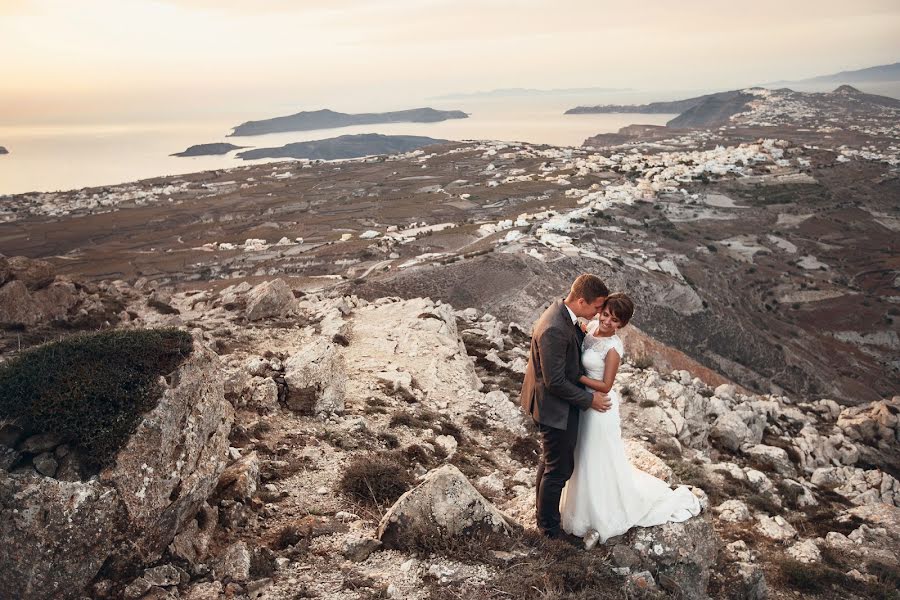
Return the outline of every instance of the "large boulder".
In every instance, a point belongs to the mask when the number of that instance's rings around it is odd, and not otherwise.
[[[289,286],[281,278],[261,283],[249,291],[246,298],[246,316],[251,322],[265,318],[286,316],[294,307],[295,299]]]
[[[727,412],[717,418],[710,432],[710,437],[718,442],[722,447],[735,452],[739,450],[742,445],[747,444],[756,444],[761,440],[762,435],[756,436],[741,416],[735,412]]]
[[[11,278],[20,281],[30,290],[38,290],[50,284],[54,278],[54,271],[52,266],[49,262],[41,260],[28,258],[23,256],[8,257],[8,266],[11,274]]]
[[[383,517],[377,529],[377,537],[386,547],[395,549],[414,548],[417,540],[424,536],[448,539],[479,533],[509,533],[515,524],[484,498],[454,465],[447,464],[429,472],[418,486],[402,495]]]
[[[617,566],[628,567],[634,572],[648,570],[657,574],[661,587],[681,598],[690,599],[707,599],[706,591],[711,569],[715,565],[719,546],[719,537],[705,514],[680,523],[668,523],[657,527],[634,528],[624,535],[608,541],[613,559]]]
[[[60,481],[34,473],[0,474],[0,572],[4,573],[4,591],[17,598],[65,598],[79,595],[104,563],[111,570],[157,559],[181,529],[192,523],[197,510],[214,489],[227,462],[228,437],[233,421],[233,410],[224,397],[217,355],[195,342],[191,354],[167,379],[157,405],[144,414],[136,429],[106,468],[89,481]]]
[[[345,382],[347,378],[345,364],[337,344],[315,340],[302,347],[285,362],[285,382],[287,386],[287,403],[289,408],[298,412],[310,414],[343,412],[345,401]]]

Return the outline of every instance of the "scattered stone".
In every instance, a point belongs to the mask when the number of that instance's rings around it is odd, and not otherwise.
[[[737,540],[726,545],[726,551],[729,556],[739,562],[752,562],[752,556],[750,550],[745,541],[741,540]]]
[[[633,594],[638,596],[647,592],[653,591],[659,589],[651,572],[647,570],[632,574],[627,578],[626,587],[627,593]]]
[[[142,597],[149,592],[153,585],[143,577],[139,577],[132,582],[123,590],[123,595],[126,600],[136,600]]]
[[[819,563],[821,560],[821,554],[817,545],[813,540],[808,539],[799,541],[787,549],[787,554],[795,560],[805,563]]]
[[[363,537],[364,538],[351,538],[345,541],[342,548],[342,555],[346,558],[355,562],[361,562],[367,559],[371,553],[377,550],[382,546],[382,542],[376,539]]]
[[[454,437],[449,435],[437,435],[434,440],[435,444],[442,449],[446,454],[448,459],[452,458],[457,449],[458,443]]]
[[[750,443],[758,443],[753,433],[741,417],[736,412],[728,412],[718,417],[712,427],[709,435],[723,447],[734,452],[738,451],[742,445]]]
[[[181,581],[181,571],[173,565],[167,564],[155,567],[145,570],[143,578],[154,586],[171,586],[178,585]]]
[[[222,556],[221,563],[220,577],[224,578],[228,578],[233,581],[242,582],[248,581],[250,577],[251,554],[245,542],[239,541],[228,547]]]
[[[43,475],[50,477],[54,477],[57,472],[58,464],[53,454],[49,452],[45,452],[34,457],[32,461],[36,470]]]
[[[745,503],[736,499],[727,500],[713,509],[722,521],[731,522],[747,521],[751,519],[751,514]]]
[[[242,502],[247,502],[255,495],[259,484],[259,461],[257,453],[253,451],[230,465],[225,469],[219,479],[217,486],[217,492],[220,497],[233,499]]]
[[[747,456],[772,469],[776,472],[782,475],[789,476],[794,475],[796,471],[788,456],[786,451],[782,448],[760,444],[758,444],[742,450]]]
[[[781,542],[789,540],[797,537],[797,531],[785,520],[779,515],[772,517],[765,515],[757,515],[757,525],[759,533],[772,540]]]
[[[221,582],[217,581],[206,583],[199,583],[192,585],[184,597],[185,600],[219,600],[220,596],[223,592],[223,587]]]
[[[24,440],[19,447],[19,451],[35,454],[40,454],[54,450],[62,441],[56,434],[48,433],[41,433],[29,437]]]

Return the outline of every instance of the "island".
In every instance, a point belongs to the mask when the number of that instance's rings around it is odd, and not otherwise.
[[[234,150],[245,148],[247,146],[239,146],[228,143],[209,143],[205,144],[194,145],[181,152],[169,155],[180,157],[191,157],[215,155],[223,155]]]
[[[279,147],[253,149],[238,153],[237,157],[246,160],[270,158],[299,158],[328,160],[354,158],[371,155],[401,153],[427,146],[447,142],[447,140],[437,139],[421,136],[387,135],[371,134],[345,135],[326,139],[292,143]]]
[[[10,154],[9,153],[9,152],[5,147],[1,146],[0,147],[0,155]]]
[[[445,111],[426,107],[407,110],[381,113],[370,113],[350,114],[333,111],[328,109],[300,112],[292,115],[256,121],[249,121],[235,127],[229,137],[260,135],[286,132],[336,128],[357,125],[415,122],[420,123],[430,123],[453,119],[467,119],[469,114],[458,110]]]

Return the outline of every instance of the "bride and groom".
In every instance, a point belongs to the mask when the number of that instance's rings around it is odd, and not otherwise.
[[[542,447],[536,482],[536,504],[537,526],[542,533],[551,538],[562,537],[563,532],[583,538],[587,549],[635,526],[651,526],[673,521],[683,521],[701,512],[699,502],[686,486],[672,489],[664,482],[632,466],[626,455],[620,426],[619,397],[612,387],[625,350],[616,332],[627,324],[633,314],[634,306],[630,298],[622,293],[610,294],[605,284],[595,275],[583,274],[575,280],[567,297],[551,304],[534,325],[529,359],[519,401],[537,425]],[[587,320],[588,326],[579,326],[579,318]]]

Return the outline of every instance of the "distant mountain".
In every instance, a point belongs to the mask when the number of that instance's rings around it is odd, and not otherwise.
[[[900,82],[900,62],[891,64],[876,66],[858,70],[847,71],[800,80],[788,80],[775,82],[767,85],[781,85],[802,83],[807,84],[823,83],[828,84],[841,84],[881,82]]]
[[[573,95],[599,93],[620,92],[630,91],[630,88],[611,88],[590,87],[584,88],[544,89],[518,88],[506,88],[465,93],[453,93],[429,98],[435,100],[454,100],[478,98],[530,97],[535,96]]]
[[[285,132],[335,128],[357,125],[366,125],[388,123],[415,122],[429,123],[453,119],[468,119],[468,114],[459,110],[447,111],[427,107],[393,112],[350,114],[337,112],[327,109],[315,111],[306,111],[287,116],[257,121],[249,121],[235,127],[230,136],[246,136]]]
[[[9,153],[9,152],[5,147],[1,146],[0,147],[0,155],[10,154]]]
[[[401,153],[448,141],[422,136],[385,135],[377,134],[360,134],[358,135],[345,135],[326,139],[294,143],[278,147],[253,149],[238,153],[236,157],[247,160],[266,158],[299,158],[329,160],[352,158],[372,155]]]
[[[898,99],[886,96],[866,93],[859,90],[847,84],[840,86],[830,93],[824,95],[833,97],[837,96],[850,97],[857,101],[871,105],[893,108],[900,108],[900,99]]]
[[[747,103],[755,96],[743,91],[737,90],[711,94],[675,101],[653,103],[641,105],[602,105],[590,107],[578,107],[567,110],[564,114],[621,113],[660,114],[680,114],[666,124],[671,127],[701,127],[714,125],[728,119],[731,115],[743,112],[748,109]]]
[[[236,149],[246,148],[246,146],[239,146],[228,143],[211,143],[207,144],[194,145],[181,152],[173,154],[170,156],[185,157],[189,157],[213,155],[223,155]]]

